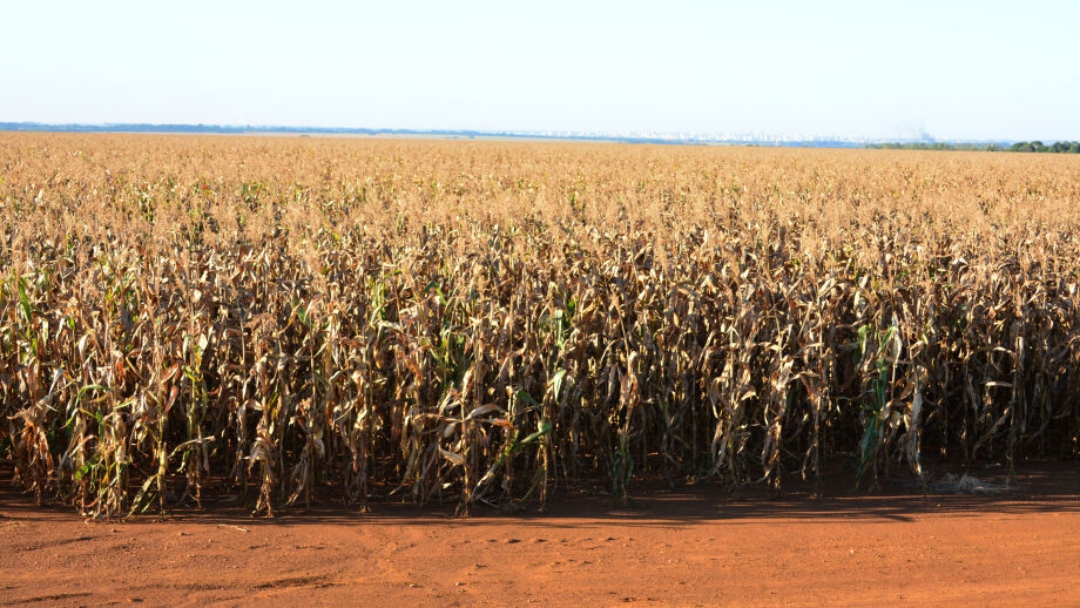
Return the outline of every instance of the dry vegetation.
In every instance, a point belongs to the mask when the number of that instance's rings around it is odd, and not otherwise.
[[[1075,158],[1000,154],[784,150],[382,140],[40,135],[0,135],[0,457],[12,460],[17,480],[43,500],[62,499],[90,515],[110,516],[197,500],[207,486],[241,495],[258,513],[323,495],[359,504],[386,495],[459,504],[543,502],[559,487],[600,483],[622,500],[642,474],[672,480],[714,478],[725,484],[780,483],[782,471],[814,476],[827,460],[850,459],[853,479],[867,485],[889,465],[915,471],[940,459],[1012,463],[1018,458],[1076,456],[1080,434],[1080,165]]]

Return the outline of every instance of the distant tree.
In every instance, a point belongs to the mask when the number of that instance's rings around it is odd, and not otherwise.
[[[1018,152],[1059,153],[1080,153],[1080,142],[1062,141],[1058,141],[1053,144],[1048,146],[1040,141],[1034,141],[1030,142],[1022,141],[1014,144],[1008,148],[1009,151]]]
[[[872,144],[867,147],[877,149],[912,150],[953,151],[1001,151],[1005,149],[1000,146],[990,143],[976,143],[922,142],[883,142],[885,143]]]
[[[868,148],[883,149],[916,150],[971,151],[987,151],[992,152],[1001,151],[1039,153],[1061,153],[1080,154],[1080,141],[1058,141],[1049,146],[1040,141],[1022,141],[1014,143],[1007,147],[992,143],[959,143],[937,142],[887,142],[867,145]]]

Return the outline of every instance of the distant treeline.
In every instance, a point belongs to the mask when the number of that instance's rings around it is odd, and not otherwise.
[[[935,142],[914,142],[906,143],[893,142],[889,143],[872,144],[867,147],[878,149],[921,150],[964,151],[1001,151],[1010,149],[1007,142],[983,143],[957,143]]]
[[[943,142],[885,143],[868,145],[869,148],[880,149],[923,150],[970,151],[999,151],[1022,152],[1057,153],[1080,153],[1080,142],[1059,141],[1051,145],[1047,145],[1040,141],[1024,142],[1010,144],[1002,142],[988,143],[947,143]]]
[[[1031,142],[1018,142],[1009,147],[1009,151],[1020,152],[1061,153],[1071,153],[1075,154],[1080,153],[1080,142],[1058,141],[1049,146],[1040,141],[1033,141]]]

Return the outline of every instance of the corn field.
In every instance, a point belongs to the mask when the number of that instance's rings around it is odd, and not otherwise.
[[[1080,163],[1069,157],[864,150],[839,151],[373,139],[4,134],[0,140],[0,452],[15,482],[42,501],[63,501],[87,515],[106,518],[200,502],[203,491],[232,493],[259,514],[324,497],[359,506],[388,497],[423,504],[544,504],[563,488],[600,488],[625,501],[642,478],[774,485],[793,474],[813,480],[828,463],[850,462],[851,482],[868,488],[890,470],[921,477],[938,462],[1013,464],[1025,458],[1076,457],[1080,447]]]

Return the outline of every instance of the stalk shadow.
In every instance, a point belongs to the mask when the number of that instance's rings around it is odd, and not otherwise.
[[[850,474],[835,471],[824,474],[818,483],[786,479],[783,494],[762,485],[744,486],[733,491],[717,482],[705,482],[669,489],[665,484],[644,482],[636,485],[628,505],[617,504],[610,495],[584,490],[557,490],[542,514],[533,503],[517,510],[473,504],[463,516],[454,504],[419,506],[398,500],[378,499],[350,507],[337,499],[318,497],[310,507],[277,508],[275,517],[254,516],[235,496],[207,494],[202,509],[179,507],[169,510],[164,518],[154,512],[122,519],[123,525],[137,526],[168,521],[244,527],[301,527],[309,525],[432,526],[478,527],[511,524],[525,528],[538,527],[602,528],[608,525],[679,528],[703,522],[730,522],[771,520],[810,521],[833,523],[915,522],[926,516],[958,517],[991,514],[1010,516],[1038,513],[1080,513],[1080,462],[1060,461],[1018,464],[1016,484],[1009,484],[1004,468],[976,470],[967,474],[982,483],[983,491],[969,488],[963,493],[937,483],[949,473],[941,472],[930,478],[928,491],[912,476],[881,478],[875,490],[855,489]],[[68,520],[80,518],[70,505],[52,504],[40,506],[12,485],[10,478],[0,478],[0,525],[13,520]]]

